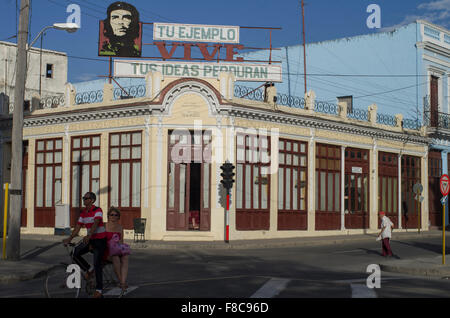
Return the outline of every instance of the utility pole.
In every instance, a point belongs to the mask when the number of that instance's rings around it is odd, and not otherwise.
[[[27,66],[27,47],[29,16],[29,11],[30,7],[29,0],[21,0],[20,9],[16,65],[16,73],[14,106],[13,117],[12,140],[11,191],[10,189],[10,216],[8,237],[7,244],[7,259],[15,261],[20,260],[20,231],[21,221],[22,195],[22,178],[23,126],[23,110],[25,89]]]
[[[303,38],[303,44],[304,62],[304,92],[306,95],[307,91],[306,72],[306,53],[305,34],[304,7],[304,0],[301,0],[302,16],[302,22],[303,28],[302,26]]]

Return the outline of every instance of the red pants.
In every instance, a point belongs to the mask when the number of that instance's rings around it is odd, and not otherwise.
[[[392,252],[390,245],[390,238],[386,238],[382,239],[382,256],[391,256],[393,255]]]

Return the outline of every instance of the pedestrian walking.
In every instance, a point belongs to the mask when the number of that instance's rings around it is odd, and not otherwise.
[[[393,256],[393,254],[390,245],[390,241],[392,234],[392,230],[394,226],[394,225],[390,219],[384,214],[386,213],[382,211],[378,213],[381,220],[381,230],[378,237],[378,240],[381,240],[382,244],[382,256]]]

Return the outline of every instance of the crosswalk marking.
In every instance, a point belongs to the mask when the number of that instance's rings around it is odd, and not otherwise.
[[[290,281],[290,279],[274,278],[272,278],[267,282],[250,297],[251,298],[270,298],[274,297],[279,294],[282,290],[286,288],[287,285]]]

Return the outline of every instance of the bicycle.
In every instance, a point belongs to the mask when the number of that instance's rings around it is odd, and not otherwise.
[[[44,293],[47,298],[78,298],[82,290],[84,290],[88,296],[92,296],[95,291],[95,275],[88,279],[84,275],[80,273],[80,283],[79,287],[69,287],[68,280],[72,278],[73,272],[67,272],[68,266],[72,264],[76,264],[73,259],[73,253],[75,248],[81,241],[78,244],[70,243],[65,246],[71,262],[62,262],[48,270],[44,278]],[[112,262],[106,261],[102,263],[103,281],[104,289],[110,288],[111,286],[116,287],[118,283],[117,279],[116,279],[113,267]],[[119,298],[123,296],[123,292],[119,294]]]

